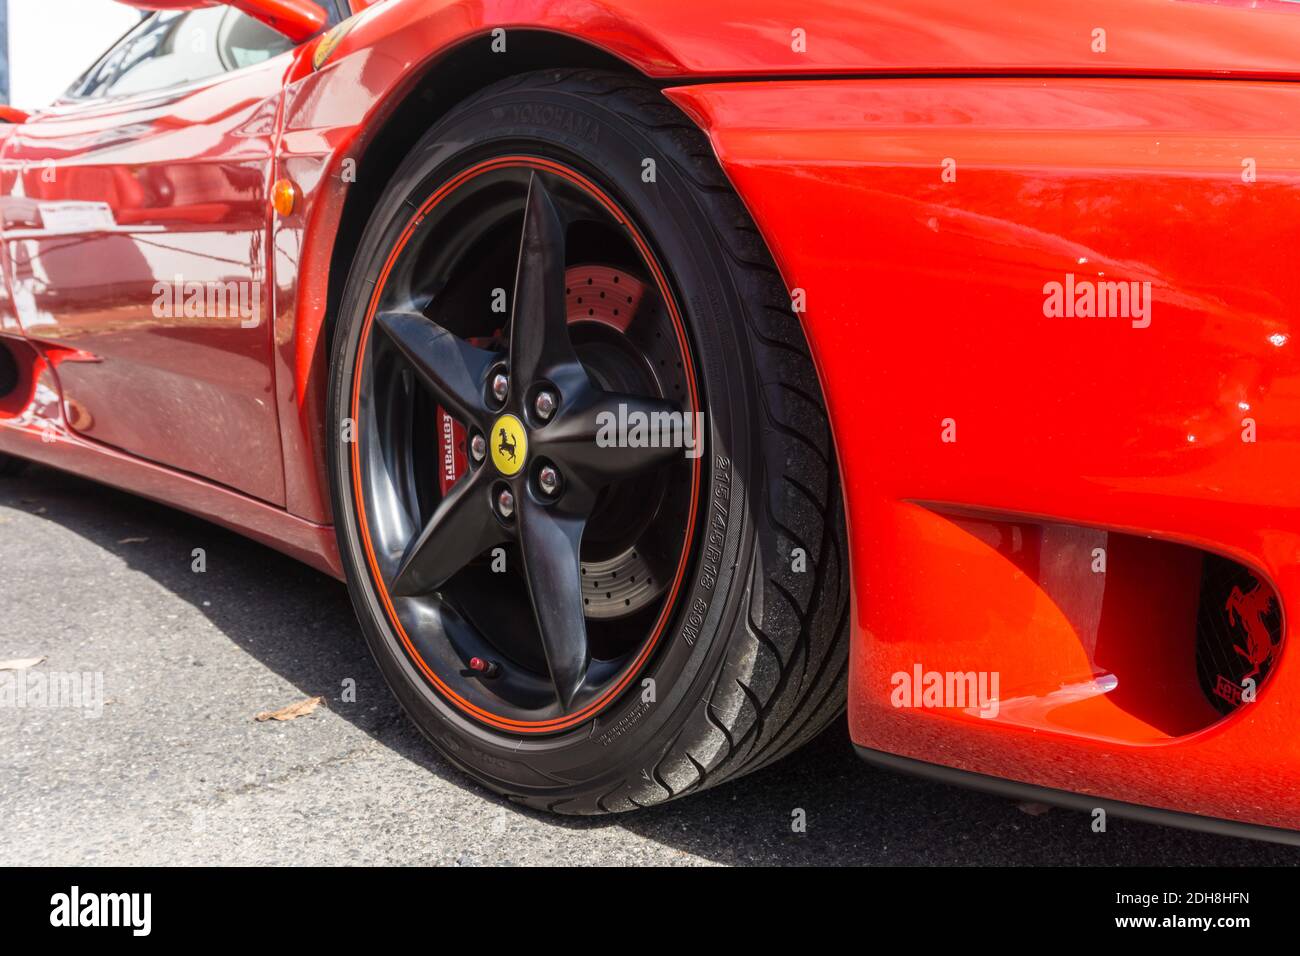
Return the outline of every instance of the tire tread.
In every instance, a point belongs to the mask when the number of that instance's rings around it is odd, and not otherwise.
[[[799,320],[792,312],[789,294],[759,232],[722,171],[705,136],[651,84],[598,70],[546,70],[548,86],[595,98],[656,143],[677,174],[690,184],[728,260],[746,311],[744,327],[759,381],[759,430],[765,470],[763,511],[766,517],[748,574],[748,615],[729,641],[725,659],[712,688],[650,768],[649,781],[639,776],[554,809],[561,813],[619,812],[659,804],[685,792],[703,790],[774,763],[813,738],[842,713],[846,694],[849,610],[843,504],[827,415],[820,397],[820,385]],[[809,570],[802,575],[791,571],[790,549],[804,547]]]

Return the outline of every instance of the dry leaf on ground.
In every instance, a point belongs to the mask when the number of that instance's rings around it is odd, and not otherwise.
[[[0,671],[15,670],[23,670],[38,665],[47,659],[43,657],[7,660],[0,660]]]
[[[320,695],[273,711],[264,711],[257,714],[254,719],[260,722],[269,720],[286,721],[309,715],[319,706],[323,699]]]

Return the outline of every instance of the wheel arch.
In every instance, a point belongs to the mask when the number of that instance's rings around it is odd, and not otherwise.
[[[596,68],[644,78],[646,74],[626,60],[570,34],[545,29],[516,27],[509,30],[509,56],[495,55],[491,49],[491,31],[484,28],[465,35],[414,65],[402,67],[388,54],[376,68],[379,103],[362,97],[339,106],[338,91],[355,77],[363,86],[370,86],[366,71],[376,66],[374,59],[357,66],[341,62],[334,77],[330,68],[308,73],[290,87],[282,140],[304,136],[326,145],[296,159],[283,145],[278,158],[278,175],[305,186],[301,215],[274,228],[299,232],[290,244],[301,251],[292,274],[276,280],[281,289],[292,288],[293,330],[288,342],[280,338],[278,368],[282,439],[290,513],[328,525],[333,519],[325,473],[325,392],[332,334],[353,259],[375,203],[388,180],[420,136],[461,101],[501,79],[542,69]],[[349,162],[354,175],[345,190],[327,188],[328,181],[339,182]]]
[[[369,214],[389,178],[425,131],[463,100],[479,90],[508,77],[544,69],[595,68],[646,78],[635,66],[591,44],[570,35],[539,29],[510,29],[510,56],[493,54],[486,33],[470,37],[412,71],[406,86],[390,98],[382,122],[367,134],[362,148],[349,151],[349,157],[355,161],[356,181],[347,192],[331,246],[324,329],[327,348],[353,255],[368,221]]]

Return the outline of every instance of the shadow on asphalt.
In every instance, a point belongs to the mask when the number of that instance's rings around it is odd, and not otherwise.
[[[1097,865],[1300,864],[1300,849],[1243,841],[1112,819],[1107,834],[1093,834],[1087,815],[1057,809],[1033,816],[1007,800],[871,768],[855,758],[842,719],[799,753],[755,774],[664,806],[607,818],[565,818],[514,808],[550,827],[575,829],[620,828],[675,849],[725,864],[990,864]],[[228,639],[307,695],[325,694],[332,710],[396,753],[488,802],[504,803],[440,757],[399,710],[370,658],[343,585],[267,548],[186,514],[60,472],[34,467],[21,477],[0,482],[0,503],[31,512],[44,505],[43,518],[112,553],[200,611]],[[385,701],[380,707],[351,706],[338,700],[341,675],[356,677],[359,701]],[[198,577],[190,570],[191,550],[198,545],[207,549],[207,574]],[[796,808],[806,812],[807,833],[791,833],[791,817]],[[147,545],[118,543],[127,536],[149,538]]]

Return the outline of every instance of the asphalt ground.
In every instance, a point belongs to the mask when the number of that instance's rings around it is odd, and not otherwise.
[[[262,546],[179,512],[61,473],[34,467],[18,478],[0,479],[0,660],[44,657],[36,672],[103,674],[103,707],[0,706],[0,864],[390,864],[394,865],[883,864],[1298,864],[1300,850],[1111,819],[1105,834],[1094,833],[1084,813],[1042,809],[868,767],[853,754],[842,720],[801,752],[765,770],[666,806],[608,818],[563,818],[521,810],[480,787],[433,752],[399,709],[369,658],[344,586]],[[325,700],[312,714],[295,720],[257,722],[254,716],[319,695]],[[804,810],[807,831],[792,832],[792,813]],[[206,571],[193,571],[194,548],[205,549]],[[355,681],[355,701],[343,700],[347,680]]]

